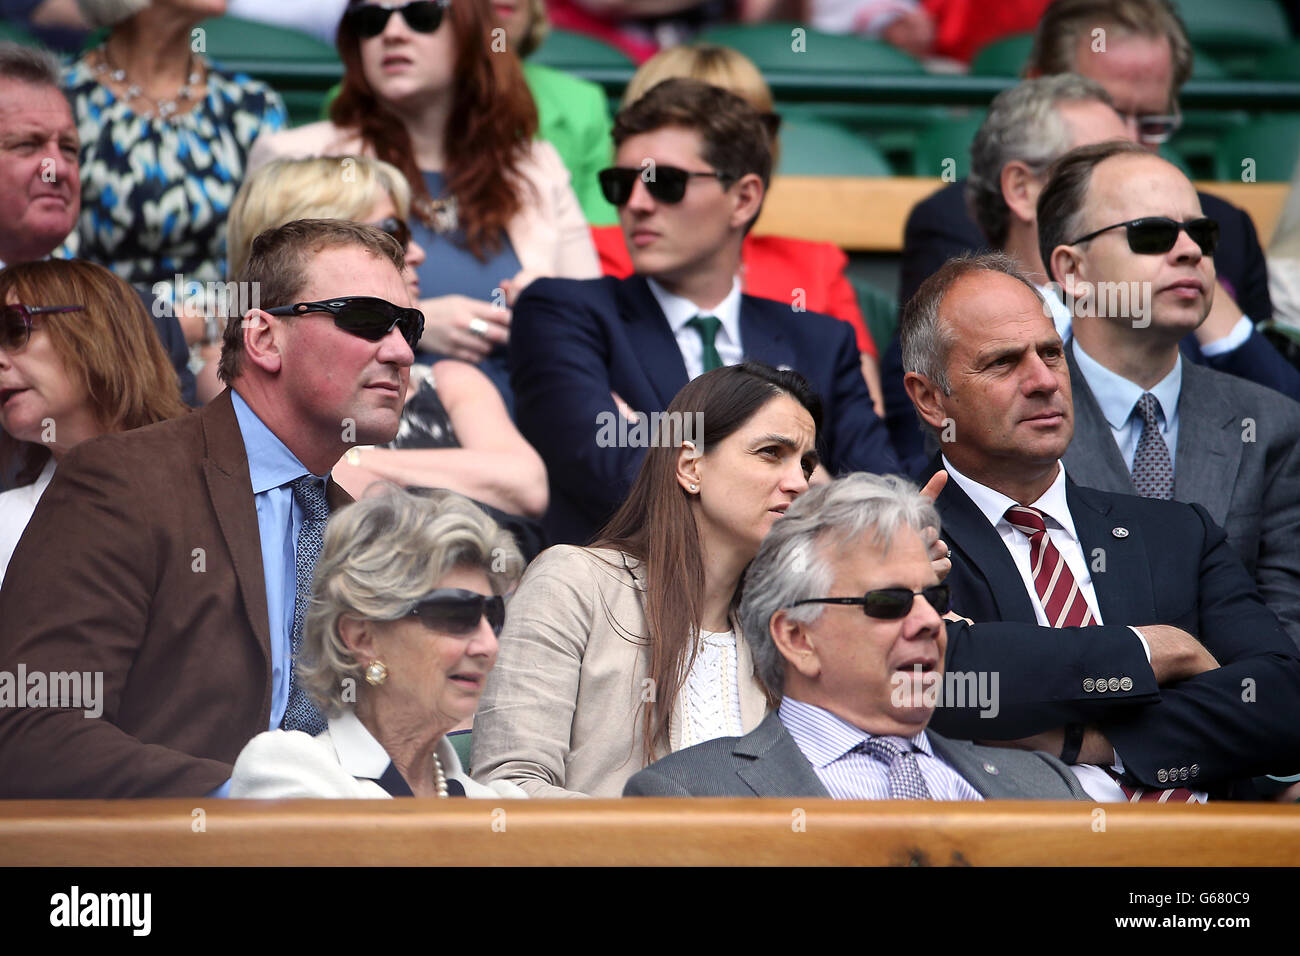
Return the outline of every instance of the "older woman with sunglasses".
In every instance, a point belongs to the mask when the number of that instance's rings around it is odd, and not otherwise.
[[[428,320],[421,349],[482,364],[510,407],[512,397],[504,360],[512,306],[519,292],[536,276],[591,278],[600,274],[586,223],[562,161],[551,144],[535,140],[537,113],[517,59],[495,47],[491,31],[497,24],[489,0],[418,0],[402,4],[351,1],[338,30],[338,45],[345,72],[340,92],[330,107],[330,120],[262,138],[254,147],[250,167],[276,157],[353,154],[375,155],[402,170],[412,193],[411,230],[428,257],[418,269],[422,309]]]
[[[16,487],[0,495],[0,581],[21,535],[61,458],[80,442],[105,433],[123,431],[186,414],[177,378],[138,296],[126,283],[102,267],[83,261],[50,260],[16,265],[0,272],[0,425],[0,474],[16,474]]]
[[[446,733],[473,715],[497,653],[497,637],[504,619],[503,593],[512,587],[522,570],[522,558],[505,533],[466,499],[449,491],[417,496],[396,489],[352,504],[331,518],[315,571],[312,603],[306,621],[299,670],[300,679],[328,717],[328,728],[313,738],[299,731],[276,730],[258,735],[245,747],[234,765],[230,796],[264,798],[305,797],[363,798],[418,797],[521,797],[526,794],[507,782],[480,785],[467,776]]]
[[[548,497],[546,474],[541,458],[512,423],[498,391],[479,369],[459,360],[417,361],[411,371],[411,382],[397,437],[386,445],[354,447],[332,472],[333,479],[358,498],[372,481],[387,480],[408,487],[442,487],[469,496],[516,537],[528,558],[536,555],[544,539],[537,520],[546,509]],[[254,235],[297,218],[336,218],[363,221],[381,228],[406,246],[408,267],[424,262],[424,251],[412,238],[406,221],[410,211],[410,191],[404,176],[392,165],[363,155],[274,161],[254,171],[235,197],[229,218],[230,260],[234,270],[243,267]],[[406,272],[414,299],[418,294],[418,284],[410,267]]]

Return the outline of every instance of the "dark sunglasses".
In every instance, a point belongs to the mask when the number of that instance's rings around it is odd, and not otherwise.
[[[316,312],[326,312],[333,315],[335,324],[339,329],[370,341],[379,341],[395,327],[399,327],[403,337],[414,351],[418,348],[424,327],[424,316],[420,310],[398,306],[377,297],[352,296],[326,301],[301,302],[265,310],[268,314],[278,316],[298,316]]]
[[[401,245],[404,251],[409,245],[411,238],[409,227],[405,220],[391,216],[369,224],[391,236]]]
[[[1090,240],[1108,231],[1119,228],[1126,228],[1128,244],[1132,252],[1139,254],[1164,254],[1174,247],[1180,232],[1185,230],[1206,256],[1213,256],[1219,239],[1219,224],[1214,220],[1206,217],[1180,222],[1164,217],[1149,217],[1115,224],[1096,231],[1065,244],[1073,245]]]
[[[621,206],[629,202],[638,177],[642,180],[651,196],[658,201],[671,204],[682,201],[689,179],[697,177],[718,179],[726,187],[732,177],[719,171],[699,172],[689,171],[670,166],[655,165],[644,167],[612,167],[599,171],[598,177],[603,195],[612,205]]]
[[[344,15],[354,31],[364,40],[378,36],[385,30],[390,16],[394,11],[400,13],[409,28],[415,32],[434,33],[442,23],[445,9],[450,6],[450,0],[416,0],[400,5],[361,4],[350,7]]]
[[[0,307],[0,347],[8,351],[16,351],[24,348],[29,340],[33,325],[33,317],[39,315],[83,311],[85,307],[81,305],[40,307],[14,304]]]
[[[504,599],[500,596],[486,596],[473,591],[461,589],[437,589],[419,601],[409,614],[420,618],[423,624],[434,630],[462,636],[472,633],[478,626],[480,619],[485,616],[494,634],[499,635],[503,627],[505,614]]]
[[[944,583],[915,592],[903,587],[878,589],[867,592],[863,597],[817,598],[798,601],[793,606],[814,603],[845,605],[862,605],[865,615],[878,619],[889,620],[902,619],[910,613],[916,595],[921,595],[941,616],[950,609],[950,587]]]

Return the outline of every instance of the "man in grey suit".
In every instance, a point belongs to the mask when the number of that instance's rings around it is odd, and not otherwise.
[[[1223,528],[1265,600],[1300,647],[1300,404],[1270,389],[1182,359],[1178,341],[1205,321],[1216,293],[1214,255],[1218,226],[1204,217],[1193,185],[1176,167],[1144,150],[1111,142],[1074,151],[1060,161],[1038,201],[1041,257],[1074,306],[1073,339],[1066,350],[1074,397],[1075,435],[1062,460],[1075,483],[1103,490],[1201,504]]]
[[[768,534],[748,571],[739,617],[761,680],[782,704],[745,737],[720,738],[671,754],[630,778],[624,796],[806,796],[845,799],[1087,799],[1067,766],[1049,754],[992,748],[946,739],[925,729],[935,709],[958,685],[994,712],[998,706],[997,683],[944,681],[948,587],[939,583],[920,532],[939,523],[933,504],[902,479],[857,473],[805,492]]]

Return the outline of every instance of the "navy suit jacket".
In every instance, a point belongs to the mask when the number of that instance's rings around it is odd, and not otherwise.
[[[937,501],[943,537],[952,549],[953,609],[976,623],[949,629],[946,671],[1000,673],[1001,712],[992,719],[979,718],[977,711],[939,708],[931,724],[947,736],[983,739],[1013,739],[1075,722],[1097,725],[1119,753],[1127,772],[1142,784],[1159,787],[1158,769],[1190,767],[1189,785],[1205,790],[1262,774],[1294,772],[1300,760],[1300,663],[1295,646],[1264,602],[1225,535],[1201,506],[1109,493],[1077,486],[1067,478],[1067,500],[1092,577],[1104,627],[1038,629],[1041,640],[1007,639],[994,629],[981,630],[981,622],[1036,622],[1034,610],[1020,574],[1000,536],[956,482],[950,480]],[[1180,683],[1158,688],[1140,642],[1126,626],[1170,624],[1194,634],[1222,666]],[[1110,677],[1130,678],[1131,690],[1109,691]]]
[[[538,279],[528,286],[514,308],[509,356],[519,429],[545,459],[550,483],[550,506],[544,523],[553,543],[586,544],[625,499],[645,454],[645,447],[598,447],[602,420],[617,422],[619,415],[610,391],[614,391],[638,413],[662,412],[688,380],[680,348],[644,277],[622,279]],[[899,470],[882,421],[875,416],[860,370],[860,360],[851,325],[816,312],[792,312],[789,304],[745,295],[740,308],[740,333],[745,358],[798,370],[818,393],[825,409],[819,446],[823,461],[832,474],[861,470],[885,474]]]

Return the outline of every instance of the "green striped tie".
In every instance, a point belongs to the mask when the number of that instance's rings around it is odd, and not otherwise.
[[[702,357],[703,373],[719,368],[723,365],[715,344],[717,333],[721,325],[720,319],[711,315],[698,315],[686,322],[687,326],[695,329],[699,335],[703,346]]]

